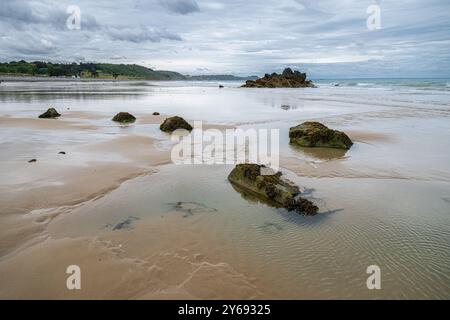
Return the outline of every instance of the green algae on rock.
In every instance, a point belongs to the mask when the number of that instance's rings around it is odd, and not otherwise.
[[[61,114],[59,114],[55,108],[49,108],[46,112],[40,115],[39,114],[39,118],[52,119],[57,118],[61,116]]]
[[[121,112],[117,114],[116,114],[112,120],[113,121],[123,123],[133,123],[136,121],[136,117],[127,112]]]
[[[161,124],[160,129],[161,131],[168,132],[170,133],[175,131],[176,130],[180,129],[184,129],[188,131],[192,131],[193,127],[186,121],[183,118],[176,116],[168,118]]]
[[[305,147],[316,147],[333,148],[349,150],[353,144],[353,143],[349,137],[344,132],[333,130],[318,122],[305,122],[300,125],[290,128],[289,133],[290,143]]]
[[[229,181],[245,193],[249,193],[256,196],[269,204],[272,204],[278,207],[283,207],[290,211],[294,211],[306,215],[315,215],[318,211],[318,207],[308,200],[300,197],[300,189],[292,182],[282,177],[282,172],[266,172],[272,174],[263,175],[261,170],[272,170],[261,165],[255,164],[238,164],[232,171],[228,177]]]

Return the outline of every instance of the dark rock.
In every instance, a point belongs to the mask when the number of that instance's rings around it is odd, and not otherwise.
[[[111,120],[113,121],[123,123],[133,123],[136,121],[136,117],[127,112],[121,112],[114,116],[115,117]]]
[[[219,85],[219,88],[224,88],[224,86],[223,85]]]
[[[290,77],[294,75],[294,73],[291,68],[287,68],[282,72],[282,76],[286,77]]]
[[[161,114],[159,112],[155,112],[154,111],[153,116],[158,116]]]
[[[32,163],[37,162],[37,159],[32,159],[28,161],[28,163]]]
[[[294,74],[293,79],[301,83],[304,83],[305,82],[307,77],[306,73],[302,73],[298,71],[295,71]]]
[[[300,197],[300,189],[292,182],[282,177],[282,172],[270,173],[270,168],[256,164],[239,164],[233,169],[228,178],[231,183],[239,188],[242,192],[251,194],[263,200],[267,203],[279,207],[283,207],[290,211],[295,211],[302,214],[311,215],[315,215],[318,211],[318,207],[308,200]],[[262,175],[262,170],[267,170],[269,174]]]
[[[267,74],[262,78],[255,80],[249,80],[241,87],[254,88],[295,88],[312,87],[316,87],[311,81],[306,79],[307,78],[306,74],[298,71],[293,71],[289,68],[286,68],[282,74],[273,73],[272,75]]]
[[[61,151],[57,154],[66,155],[66,152],[62,151]]]
[[[40,115],[39,114],[39,118],[52,119],[57,118],[61,116],[62,115],[58,113],[55,108],[49,108],[46,112]]]
[[[179,202],[174,205],[174,210],[178,211],[183,213],[183,217],[186,218],[195,214],[200,213],[208,213],[217,212],[217,209],[211,208],[208,207],[200,203],[194,202]]]
[[[343,149],[347,150],[350,149],[353,143],[349,137],[344,133],[340,131],[330,129],[324,125],[318,122],[306,122],[290,129],[289,132],[290,143],[305,147],[319,147]]]
[[[188,131],[192,131],[192,126],[182,118],[177,116],[173,116],[175,117],[168,118],[161,124],[160,129],[161,130],[165,132],[172,132],[178,129],[184,129]]]
[[[118,223],[113,227],[113,231],[115,231],[125,229],[131,229],[131,224],[135,221],[139,220],[141,218],[131,216],[125,219],[124,219]]]
[[[319,208],[310,201],[306,199],[299,197],[300,198],[290,200],[285,206],[287,210],[292,211],[299,212],[297,213],[308,215],[313,215],[317,214]]]

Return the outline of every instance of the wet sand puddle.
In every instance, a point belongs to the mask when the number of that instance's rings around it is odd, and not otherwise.
[[[0,265],[1,274],[21,273],[31,275],[21,280],[2,279],[3,287],[10,296],[85,298],[296,298],[415,298],[448,297],[448,240],[450,227],[448,214],[448,203],[440,199],[446,195],[440,183],[424,184],[400,180],[384,180],[358,179],[356,191],[354,181],[330,179],[299,178],[288,172],[290,178],[309,188],[305,194],[319,205],[321,213],[314,217],[302,217],[243,197],[225,180],[229,168],[212,166],[187,167],[170,165],[162,167],[158,173],[134,179],[101,198],[69,209],[63,214],[55,216],[47,225],[43,241],[13,254]],[[74,294],[65,290],[65,266],[78,263],[84,272],[85,290]],[[378,264],[383,270],[383,290],[378,292],[368,291],[365,285],[367,265]],[[434,204],[431,209],[423,200],[431,198]],[[397,194],[400,188],[408,188],[409,194]],[[46,291],[32,291],[39,288],[45,280]],[[37,212],[36,218],[49,213]],[[425,193],[427,189],[433,190],[432,195]],[[373,196],[369,199],[364,195],[368,192]]]

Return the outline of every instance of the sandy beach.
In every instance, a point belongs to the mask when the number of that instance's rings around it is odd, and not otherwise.
[[[324,86],[314,89],[245,89],[232,82],[219,91],[215,83],[191,86],[180,83],[141,83],[126,82],[85,84],[60,82],[2,83],[0,94],[0,133],[2,149],[0,175],[0,299],[269,299],[450,298],[450,215],[450,160],[449,93],[414,91],[415,96],[406,94],[413,89],[383,90],[384,100],[375,100],[381,89]],[[172,142],[169,134],[159,131],[159,125],[170,115],[181,115],[190,122],[204,121],[204,129],[255,128],[280,129],[280,169],[304,189],[306,196],[319,206],[320,212],[316,217],[304,217],[240,196],[226,179],[233,165],[173,165],[170,156]],[[288,128],[307,120],[316,120],[347,133],[355,145],[348,151],[290,146]],[[368,291],[365,287],[366,267],[376,263],[384,269],[384,291]],[[82,269],[82,290],[69,291],[66,287],[66,267],[75,264]],[[118,111],[129,111],[137,117],[136,123],[127,125],[114,124],[111,119]],[[53,105],[63,115],[58,119],[37,119],[38,115]]]

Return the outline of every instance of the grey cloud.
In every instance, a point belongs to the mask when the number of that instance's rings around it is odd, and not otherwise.
[[[196,0],[137,0],[135,6],[136,8],[146,10],[157,10],[159,7],[164,9],[164,11],[181,15],[185,15],[196,12],[200,12],[200,7]]]
[[[159,42],[164,39],[169,40],[180,41],[182,40],[180,36],[162,29],[142,27],[134,29],[132,28],[122,28],[112,27],[107,29],[107,33],[113,40],[117,40],[126,41],[137,43],[148,41],[153,42]]]
[[[70,57],[69,58],[69,62],[74,62],[72,61],[78,62],[82,62],[86,61],[86,58],[85,57],[81,55],[76,54]]]
[[[450,75],[450,21],[447,14],[450,10],[450,2],[446,0],[411,0],[406,3],[395,0],[384,0],[379,2],[382,12],[382,30],[371,31],[366,28],[367,6],[376,3],[375,0],[253,0],[122,0],[113,3],[109,0],[0,0],[0,59],[43,56],[53,60],[60,59],[73,60],[75,53],[85,57],[87,61],[116,61],[149,65],[159,69],[170,69],[186,73],[233,73],[241,75],[278,71],[288,64],[310,72],[312,77],[339,76],[352,76],[415,75]],[[76,4],[80,6],[82,15],[81,30],[68,31],[65,27],[65,5]]]
[[[147,27],[145,26],[135,27],[128,25],[120,26],[109,24],[110,21],[101,26],[93,16],[84,10],[86,7],[80,4],[81,18],[81,27],[80,32],[67,29],[66,22],[70,14],[66,12],[65,6],[60,6],[53,4],[47,0],[40,3],[22,0],[2,0],[6,2],[0,8],[0,16],[2,24],[7,24],[10,29],[25,31],[43,32],[45,33],[50,32],[54,33],[64,31],[70,32],[73,36],[83,32],[95,31],[98,37],[104,34],[113,40],[127,41],[137,43],[148,41],[151,42],[159,42],[164,39],[169,40],[181,40],[180,36],[161,28]],[[87,38],[93,38],[88,35]]]
[[[45,55],[54,54],[57,52],[57,48],[54,43],[50,40],[43,38],[37,37],[30,33],[25,33],[21,34],[21,41],[13,41],[15,33],[11,36],[7,37],[0,40],[1,47],[8,49],[10,51],[12,51],[21,56],[26,55],[34,56],[39,55]]]
[[[125,60],[128,58],[125,56],[115,55],[109,58],[111,60]]]
[[[320,0],[293,0],[297,3],[302,7],[302,9],[308,12],[308,14],[321,15],[329,16],[331,14],[325,10],[321,5]]]
[[[198,3],[194,0],[159,0],[162,5],[172,12],[184,15],[187,14],[200,11],[200,9]]]
[[[65,8],[48,2],[37,3],[23,0],[3,0],[0,9],[0,17],[2,21],[9,23],[10,26],[16,29],[23,29],[28,28],[32,25],[44,25],[49,26],[57,30],[68,30],[66,26],[66,21],[69,16]],[[82,28],[89,30],[95,30],[100,27],[95,18],[88,14],[82,14]]]

